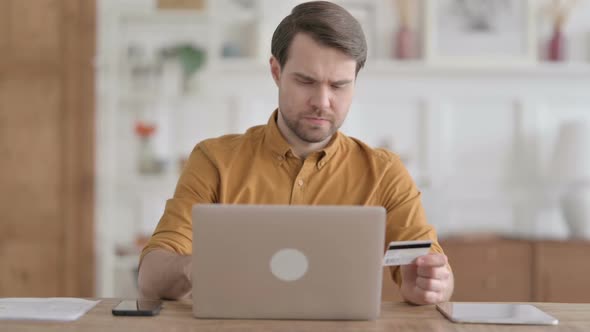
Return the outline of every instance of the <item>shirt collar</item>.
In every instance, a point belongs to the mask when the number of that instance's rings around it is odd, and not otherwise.
[[[277,122],[278,112],[277,108],[271,115],[268,121],[265,131],[265,144],[273,153],[278,158],[286,158],[288,152],[292,149],[279,130]],[[321,150],[323,157],[319,158],[321,159],[320,168],[330,159],[334,156],[341,146],[343,138],[343,134],[337,131],[325,148]]]
[[[276,157],[280,157],[285,158],[288,151],[290,151],[290,147],[288,143],[280,132],[277,123],[278,109],[276,109],[271,115],[268,121],[265,131],[265,144],[273,153]]]

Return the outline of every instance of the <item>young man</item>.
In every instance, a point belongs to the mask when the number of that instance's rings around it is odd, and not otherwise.
[[[192,206],[197,203],[347,205],[373,205],[385,207],[387,212],[386,241],[429,239],[434,240],[433,253],[418,258],[415,264],[392,268],[392,274],[405,300],[415,304],[430,304],[449,300],[453,290],[453,276],[432,227],[427,224],[418,189],[397,156],[383,149],[373,149],[365,144],[338,131],[347,115],[354,94],[356,78],[366,59],[366,42],[360,25],[346,10],[332,3],[319,1],[298,5],[278,26],[272,39],[271,73],[279,92],[278,109],[273,112],[267,125],[250,128],[244,135],[229,135],[201,142],[194,149],[180,178],[173,198],[168,200],[164,214],[150,241],[143,252],[139,274],[140,291],[144,297],[177,299],[191,292]]]

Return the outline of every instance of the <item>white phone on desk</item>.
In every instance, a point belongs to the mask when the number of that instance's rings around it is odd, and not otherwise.
[[[460,323],[499,324],[541,325],[556,325],[560,322],[556,318],[551,316],[534,306],[529,304],[499,303],[456,302],[447,302],[436,305],[439,311],[452,322]]]

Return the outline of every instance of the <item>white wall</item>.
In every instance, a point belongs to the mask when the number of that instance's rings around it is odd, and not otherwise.
[[[568,232],[557,208],[553,189],[547,186],[547,173],[559,125],[569,119],[590,119],[590,67],[582,62],[590,62],[590,1],[581,1],[567,28],[570,60],[578,64],[571,67],[542,66],[516,69],[424,67],[420,64],[403,65],[374,61],[361,72],[357,86],[357,96],[342,131],[376,145],[387,143],[406,160],[407,165],[424,194],[424,202],[430,222],[443,234],[471,231],[493,231],[512,235],[564,237]],[[131,106],[133,102],[118,90],[121,71],[116,40],[121,38],[115,27],[117,17],[113,14],[125,10],[149,11],[154,1],[132,0],[103,0],[99,2],[98,109],[98,148],[97,238],[99,257],[99,296],[121,295],[122,289],[117,289],[112,270],[118,261],[112,254],[114,245],[131,243],[138,229],[149,229],[155,225],[165,198],[171,195],[176,181],[176,167],[160,177],[140,177],[135,170],[137,143],[132,127],[138,116]],[[199,92],[188,97],[167,99],[148,104],[163,111],[167,116],[170,131],[166,141],[172,162],[187,155],[198,140],[231,132],[240,132],[252,125],[265,122],[276,105],[276,90],[265,64],[232,70],[212,70],[203,72],[198,79]],[[547,27],[539,26],[540,36],[547,36]],[[383,56],[387,47],[381,47],[378,52]]]

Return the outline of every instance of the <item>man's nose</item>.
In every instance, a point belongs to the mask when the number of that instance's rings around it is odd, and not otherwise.
[[[330,107],[331,93],[327,87],[323,86],[319,86],[314,92],[314,93],[311,99],[311,106],[318,109],[329,109]]]

